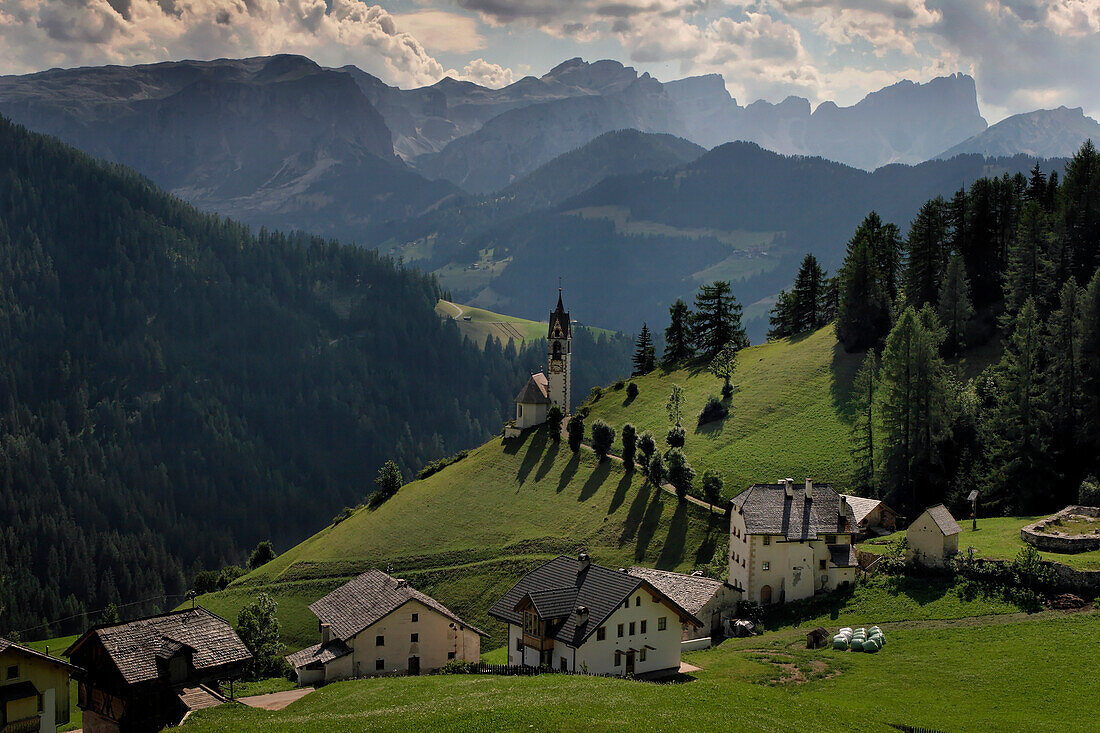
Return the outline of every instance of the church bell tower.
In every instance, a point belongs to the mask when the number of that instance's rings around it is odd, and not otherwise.
[[[559,407],[565,415],[570,414],[571,387],[571,321],[563,306],[561,288],[559,288],[559,297],[556,309],[550,314],[548,333],[548,395],[551,402]]]

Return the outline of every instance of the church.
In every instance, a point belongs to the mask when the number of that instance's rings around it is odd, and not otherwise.
[[[523,430],[546,422],[549,407],[556,404],[565,416],[570,414],[571,386],[571,360],[572,326],[568,312],[564,309],[560,287],[556,309],[550,313],[547,337],[548,343],[548,375],[541,372],[530,376],[526,384],[515,399],[516,405],[515,419],[505,426],[504,438],[518,437]]]

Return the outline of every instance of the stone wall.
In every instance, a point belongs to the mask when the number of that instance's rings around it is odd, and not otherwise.
[[[1071,505],[1051,516],[1021,528],[1021,539],[1041,550],[1062,553],[1077,553],[1100,549],[1100,522],[1097,523],[1097,527],[1091,534],[1064,534],[1058,531],[1058,527],[1064,519],[1074,515],[1100,518],[1100,508]]]

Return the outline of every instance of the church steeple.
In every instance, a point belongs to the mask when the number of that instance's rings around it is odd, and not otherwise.
[[[566,414],[570,413],[571,381],[571,323],[569,314],[564,308],[560,286],[556,309],[550,313],[548,329],[548,397]]]
[[[556,309],[550,313],[548,331],[548,339],[561,338],[571,338],[571,328],[569,314],[564,308],[562,297],[562,290],[559,286],[559,296]]]

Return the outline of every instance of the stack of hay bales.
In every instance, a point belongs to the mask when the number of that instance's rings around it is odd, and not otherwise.
[[[886,640],[883,631],[877,626],[873,626],[867,629],[861,627],[854,630],[850,627],[843,627],[833,638],[833,649],[838,650],[849,650],[855,652],[877,653],[885,644]]]

